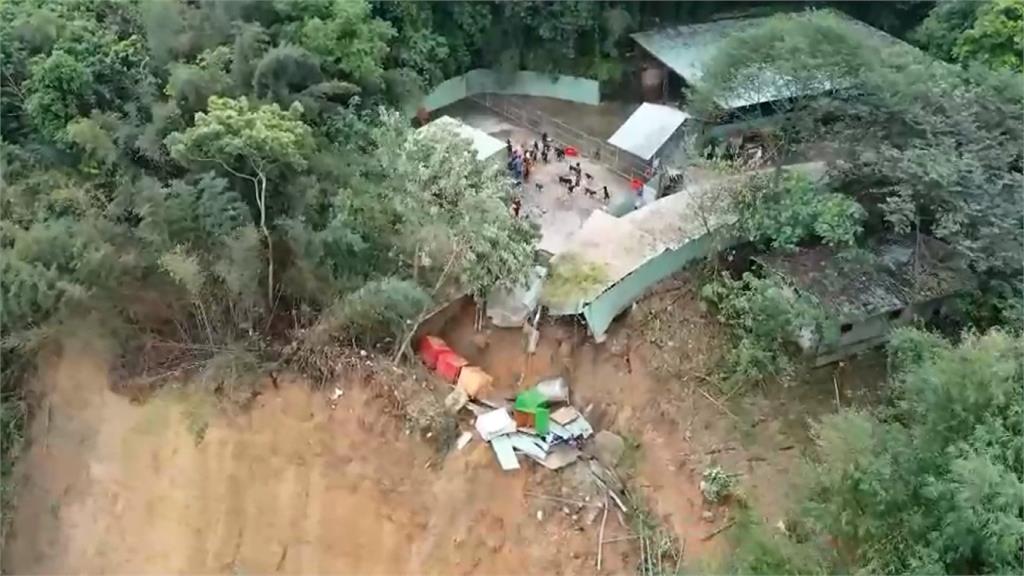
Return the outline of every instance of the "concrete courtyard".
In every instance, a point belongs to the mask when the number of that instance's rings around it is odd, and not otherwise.
[[[612,199],[630,193],[629,182],[619,175],[600,164],[585,158],[566,157],[565,161],[559,163],[551,152],[549,164],[538,160],[522,188],[522,215],[539,224],[541,237],[538,249],[555,255],[562,251],[570,239],[594,210],[605,209],[608,203],[603,198],[602,187],[606,185]],[[502,141],[511,138],[514,146],[531,146],[534,141],[540,142],[541,135],[528,128],[514,124],[486,107],[473,101],[464,100],[444,109],[443,113],[454,117]],[[583,173],[592,175],[592,180],[583,179],[572,195],[568,194],[567,188],[558,181],[559,176],[572,176],[569,170],[569,162],[579,162]],[[585,187],[596,191],[595,195],[589,196],[584,192]]]

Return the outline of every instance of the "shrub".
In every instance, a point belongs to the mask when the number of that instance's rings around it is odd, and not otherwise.
[[[1024,487],[1024,402],[1021,359],[1024,341],[997,330],[982,336],[968,335],[958,346],[914,329],[897,330],[890,341],[893,405],[877,414],[849,410],[826,418],[815,428],[819,460],[810,477],[810,511],[821,532],[838,541],[849,552],[854,564],[871,573],[1021,573],[1024,569],[1024,507],[1020,496]]]
[[[368,345],[399,340],[411,324],[431,303],[431,298],[420,286],[411,281],[392,278],[385,278],[381,280],[372,281],[336,302],[326,314],[328,322],[333,329],[339,329],[349,336]]]
[[[734,483],[733,477],[717,466],[705,470],[702,475],[702,479],[700,483],[700,488],[703,496],[706,501],[713,504],[719,503],[726,497],[731,494]]]
[[[747,273],[738,281],[723,276],[719,279],[702,287],[702,296],[717,308],[719,320],[727,327],[733,344],[725,357],[724,373],[727,377],[741,382],[760,381],[769,378],[787,378],[795,367],[786,348],[807,332],[820,333],[821,311],[810,299],[801,296],[775,278],[762,279]]]
[[[795,170],[788,170],[770,174],[760,174],[753,177],[736,194],[737,224],[741,235],[756,243],[768,245],[774,248],[793,247],[806,238],[815,236],[831,246],[852,245],[861,231],[866,212],[855,200],[842,194],[825,192],[807,176]]]

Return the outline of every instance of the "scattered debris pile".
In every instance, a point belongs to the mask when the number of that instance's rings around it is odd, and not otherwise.
[[[565,405],[552,411],[550,402],[541,400],[536,386],[518,395],[511,410],[506,406],[492,407],[475,402],[467,405],[477,415],[475,427],[481,438],[490,443],[499,463],[504,470],[515,470],[521,468],[516,453],[524,455],[549,469],[556,470],[575,462],[580,456],[582,443],[595,432],[583,415],[571,405]]]
[[[490,389],[493,379],[479,367],[469,366],[467,361],[453,351],[441,338],[426,336],[420,341],[419,354],[424,364],[455,386],[445,401],[446,406],[453,414],[465,408],[473,412],[476,417],[474,426],[479,437],[490,444],[502,469],[515,471],[521,467],[518,455],[523,455],[552,470],[564,468],[580,459],[582,444],[594,435],[594,430],[583,414],[570,403],[569,383],[562,377],[543,380],[506,401],[493,401],[485,399],[484,393]],[[455,444],[459,450],[471,441],[471,433],[463,433]]]

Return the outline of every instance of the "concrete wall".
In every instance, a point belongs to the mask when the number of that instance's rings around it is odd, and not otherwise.
[[[487,92],[471,98],[514,123],[528,128],[536,132],[547,132],[557,146],[574,146],[579,150],[581,157],[598,162],[624,178],[642,177],[648,167],[645,163],[609,144],[604,140],[585,133],[553,117],[534,109],[527,101],[519,96]]]
[[[600,85],[598,81],[579,77],[541,73],[530,71],[520,71],[510,75],[503,75],[489,69],[475,69],[463,75],[446,80],[433,89],[423,100],[422,106],[430,111],[447,106],[467,97],[483,93],[547,97],[593,105],[600,104]]]
[[[942,313],[949,298],[939,298],[909,306],[899,311],[899,316],[891,317],[889,312],[876,315],[850,324],[850,330],[843,334],[840,322],[830,328],[839,336],[828,342],[824,342],[819,345],[813,362],[815,366],[825,365],[853,355],[882,344],[888,340],[891,331],[896,328],[911,324],[918,320],[927,320],[937,313]]]

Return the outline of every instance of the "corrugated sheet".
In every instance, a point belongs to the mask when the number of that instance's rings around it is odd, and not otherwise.
[[[476,128],[463,123],[456,119],[448,116],[442,116],[423,126],[419,130],[429,130],[446,129],[455,132],[461,136],[470,140],[475,151],[478,159],[484,160],[490,158],[499,152],[505,150],[505,143]]]
[[[707,256],[716,250],[727,248],[736,244],[737,239],[716,232],[698,237],[673,250],[666,250],[643,264],[584,307],[583,313],[592,334],[597,340],[601,339],[616,316],[629,307],[657,283],[667,278],[695,261]]]
[[[609,139],[608,143],[632,154],[644,160],[650,160],[673,135],[690,115],[676,108],[652,103],[644,103],[623,123]]]
[[[706,68],[723,42],[731,36],[754,28],[764,23],[770,16],[761,17],[729,19],[635,33],[631,37],[655,57],[682,77],[690,86],[700,86]],[[787,86],[777,74],[767,69],[756,81],[752,82],[750,89],[716,100],[719,105],[728,109],[775,101],[785,98],[820,93],[837,87],[823,83],[820,87],[793,94],[791,86]],[[890,45],[910,46],[860,21],[831,10],[826,10],[871,37]]]
[[[594,337],[601,338],[615,316],[634,302],[650,287],[694,261],[718,250],[734,245],[737,240],[728,233],[728,225],[736,218],[716,201],[717,194],[724,194],[729,185],[742,183],[750,174],[739,174],[704,182],[636,209],[619,218],[596,212],[572,240],[568,248],[551,261],[555,267],[560,259],[574,256],[604,265],[609,274],[603,283],[592,287],[575,301],[549,305],[549,312],[555,315],[583,313]],[[824,174],[824,163],[806,163],[787,166],[783,169],[802,171],[815,178]]]
[[[838,257],[836,249],[826,246],[799,249],[791,253],[778,253],[757,257],[759,261],[802,291],[813,296],[840,321],[864,318],[956,293],[970,286],[972,279],[960,256],[947,244],[928,236],[907,235],[896,237],[885,237],[869,247],[875,258],[865,262],[848,262]]]
[[[422,106],[429,111],[438,109],[470,96],[485,93],[547,97],[593,105],[600,104],[600,85],[598,81],[586,78],[529,71],[520,71],[510,75],[503,75],[488,69],[475,69],[463,75],[446,80],[433,89],[424,99]]]

